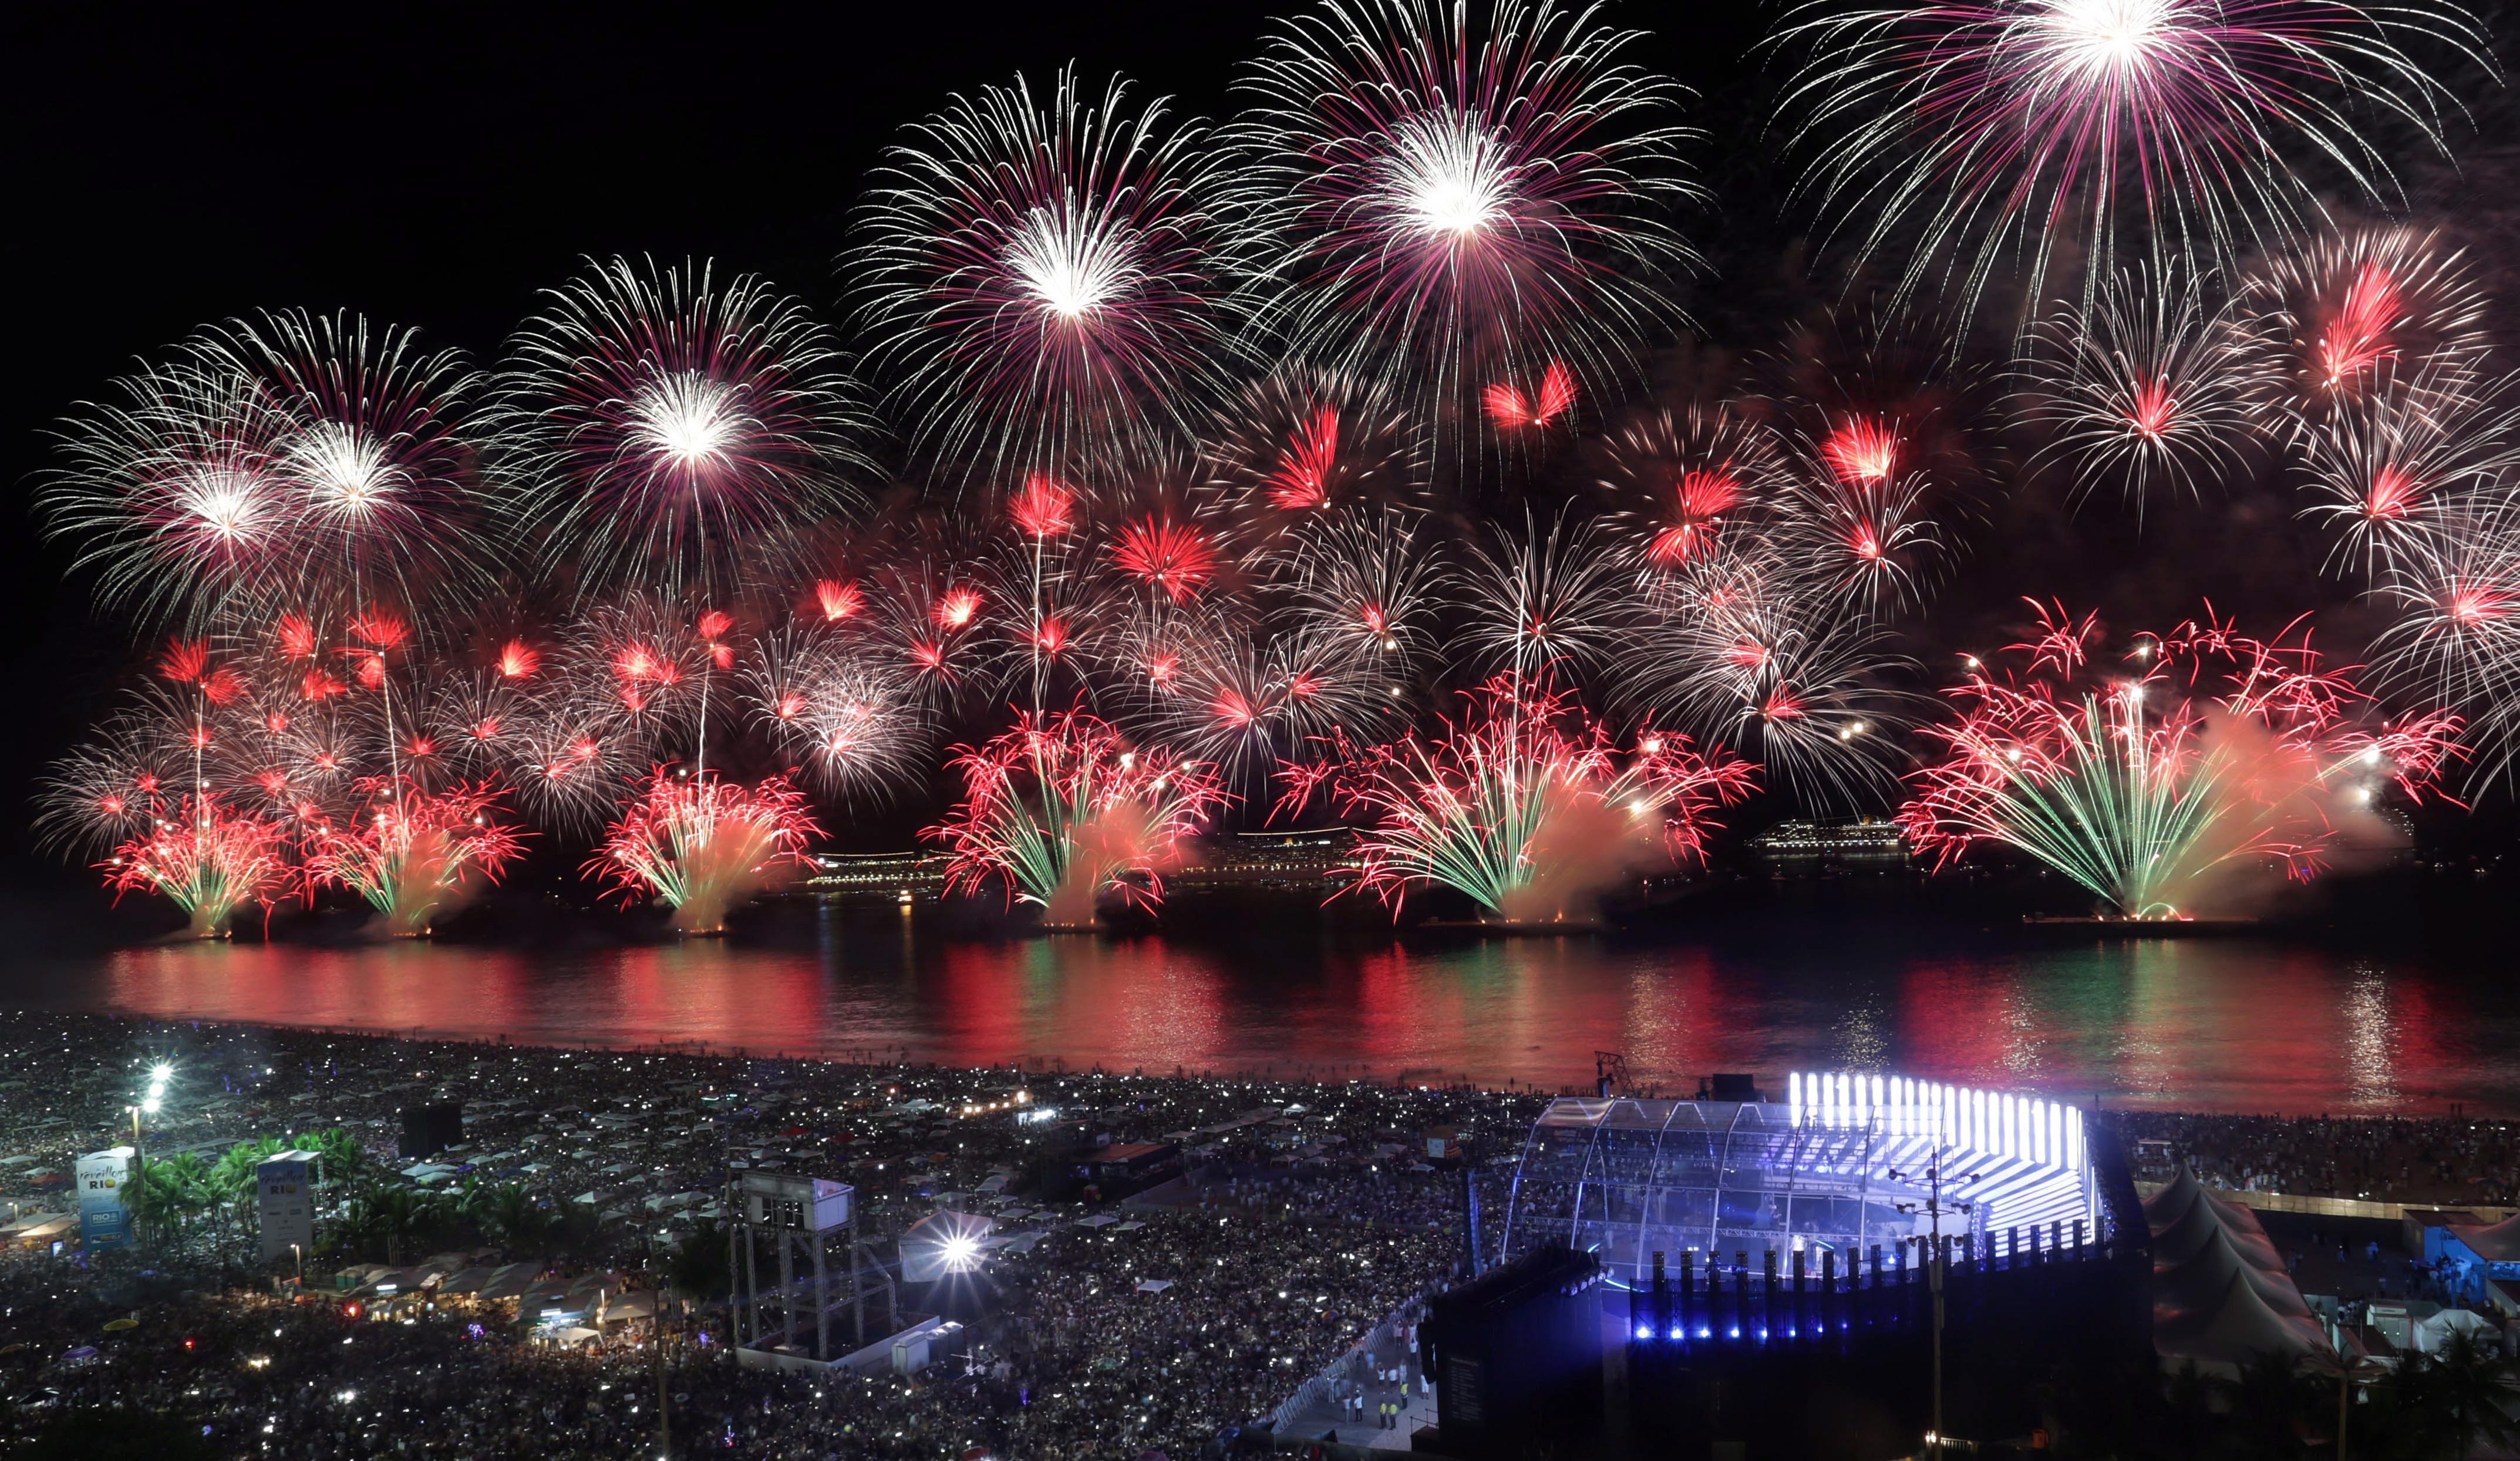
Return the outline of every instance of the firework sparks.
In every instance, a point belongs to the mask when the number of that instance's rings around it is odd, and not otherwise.
[[[1914,845],[1948,860],[1982,843],[2010,846],[2071,879],[2126,918],[2190,917],[2254,868],[2279,865],[2293,877],[2312,877],[2352,829],[2376,836],[2366,817],[2375,792],[2392,784],[2413,798],[2423,796],[2454,750],[2457,718],[2438,712],[2367,732],[2351,715],[2362,696],[2300,639],[2272,643],[2247,638],[2209,615],[2165,636],[2138,636],[2138,673],[2108,680],[2089,673],[2097,623],[2042,608],[2039,635],[2007,652],[2024,671],[1980,670],[1953,692],[1963,708],[1958,723],[1927,730],[1950,753],[1918,773],[1900,820]]]
[[[2199,482],[2238,467],[2262,383],[2253,355],[2242,348],[2231,306],[2208,302],[2209,281],[2184,270],[2143,267],[2112,273],[2085,306],[2061,306],[2041,328],[2019,369],[2026,383],[2025,415],[2053,434],[2044,449],[2072,463],[2079,494],[2114,480],[2138,507],[2164,488],[2195,495]]]
[[[1308,515],[1344,505],[1390,505],[1414,501],[1421,491],[1425,471],[1421,436],[1386,388],[1338,373],[1289,366],[1275,372],[1246,388],[1219,422],[1206,450],[1212,481],[1229,499],[1238,503],[1264,502],[1280,514]]]
[[[243,374],[196,351],[116,382],[121,403],[91,406],[65,431],[63,467],[48,479],[38,500],[49,533],[75,541],[78,565],[98,571],[103,601],[147,618],[200,625],[223,614],[256,617],[283,593],[285,581],[297,567],[282,460],[293,424]]]
[[[2025,301],[2036,307],[2070,259],[2104,273],[2123,262],[2183,254],[2196,267],[2228,267],[2244,246],[2324,215],[2300,164],[2311,158],[2339,170],[2373,203],[2387,203],[2395,180],[2357,121],[2387,116],[2440,147],[2439,113],[2454,106],[2445,86],[2401,46],[2440,41],[2482,61],[2484,33],[2464,11],[2435,3],[2370,10],[2329,0],[1992,0],[1850,9],[1813,6],[1784,34],[1812,57],[1785,94],[1812,168],[1802,185],[1833,218],[1852,219],[1866,256],[1904,244],[1903,286],[1953,285],[1972,305],[2011,259],[2027,260]]]
[[[232,813],[207,798],[186,798],[148,831],[117,845],[101,869],[117,895],[139,890],[164,895],[189,914],[189,932],[196,938],[219,937],[228,932],[235,913],[250,902],[267,907],[294,890],[296,880],[288,856],[289,840],[281,827],[261,817]]]
[[[2358,409],[2331,415],[2307,434],[2303,442],[2314,502],[2303,514],[2322,521],[2335,535],[2330,568],[2352,566],[2372,582],[2428,552],[2441,530],[2459,526],[2459,517],[2442,518],[2441,506],[2500,493],[2520,466],[2520,412],[2490,409],[2471,395],[2459,370],[2436,366],[2390,377],[2371,389]]]
[[[366,807],[350,826],[318,835],[306,862],[310,881],[337,885],[354,890],[383,917],[387,932],[394,936],[421,936],[429,933],[434,920],[455,908],[472,890],[473,877],[492,882],[522,852],[521,834],[503,819],[498,794],[483,786],[457,786],[433,795],[414,787],[368,783]]]
[[[1493,546],[1475,546],[1458,583],[1474,616],[1462,637],[1465,649],[1489,665],[1505,668],[1517,683],[1533,683],[1546,673],[1599,667],[1616,651],[1632,606],[1627,562],[1598,521],[1559,515],[1544,532],[1529,516],[1519,536],[1498,528]]]
[[[650,777],[641,796],[624,808],[587,868],[606,879],[627,903],[651,894],[673,910],[673,927],[687,934],[722,933],[729,911],[787,869],[809,867],[802,848],[820,831],[801,794],[780,777],[754,787],[683,775],[659,766]]]
[[[1225,282],[1232,267],[1215,204],[1220,160],[1199,128],[1173,125],[1161,102],[1139,108],[1117,80],[1097,99],[1064,72],[1049,99],[1037,101],[1024,82],[985,88],[913,129],[910,143],[893,151],[862,222],[860,305],[880,366],[896,379],[896,397],[923,450],[958,467],[1094,477],[1144,458],[1154,446],[1187,436],[1198,404],[1222,392],[1221,367],[1236,358],[1244,297]]]
[[[1721,753],[1700,756],[1678,735],[1644,732],[1627,749],[1560,695],[1521,695],[1500,679],[1475,694],[1471,713],[1429,741],[1411,735],[1394,744],[1365,747],[1316,766],[1288,768],[1287,803],[1300,804],[1325,788],[1342,813],[1368,822],[1353,887],[1372,890],[1397,907],[1409,890],[1430,884],[1466,894],[1491,916],[1512,923],[1590,922],[1598,916],[1598,894],[1617,879],[1662,858],[1701,854],[1713,810],[1748,794],[1753,768]]]
[[[978,748],[961,748],[952,763],[965,779],[966,799],[947,821],[927,834],[951,848],[948,886],[972,892],[999,882],[1013,899],[1040,906],[1052,927],[1080,927],[1092,923],[1098,901],[1107,896],[1149,908],[1162,900],[1161,873],[1176,860],[1181,841],[1197,831],[1226,799],[1206,767],[1156,750],[1133,750],[1113,726],[1086,713],[1067,711],[1042,716],[1024,713],[1012,728]]]
[[[2421,378],[2436,394],[2454,391],[2474,381],[2488,347],[2485,296],[2464,254],[2434,234],[2403,226],[2337,230],[2274,251],[2245,278],[2235,306],[2247,345],[2262,375],[2257,393],[2272,407],[2266,424],[2295,437],[2387,392],[2392,384]]]
[[[1502,382],[1538,382],[1554,361],[1569,405],[1574,375],[1604,381],[1626,375],[1632,345],[1677,313],[1652,281],[1693,264],[1693,254],[1664,221],[1673,203],[1693,196],[1677,160],[1688,132],[1669,121],[1681,89],[1622,59],[1637,36],[1596,23],[1595,12],[1509,0],[1483,9],[1474,31],[1468,7],[1440,8],[1418,0],[1336,2],[1285,23],[1243,84],[1257,104],[1240,127],[1243,194],[1275,253],[1270,272],[1286,284],[1275,317],[1301,355],[1405,388],[1455,451],[1486,387]],[[1556,416],[1524,399],[1517,420]]]
[[[797,303],[751,275],[720,288],[707,264],[668,268],[616,258],[550,295],[547,312],[525,325],[504,382],[502,427],[519,458],[517,512],[588,584],[650,587],[704,600],[737,592],[769,567],[785,537],[843,504],[836,473],[854,460],[843,446],[845,384],[837,371],[833,341]]]

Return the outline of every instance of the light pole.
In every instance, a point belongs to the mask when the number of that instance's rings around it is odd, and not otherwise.
[[[1942,1338],[1945,1320],[1945,1256],[1939,1227],[1942,1215],[1967,1215],[1974,1205],[1943,1201],[1944,1185],[1963,1185],[1980,1179],[1977,1173],[1947,1175],[1944,1170],[1943,1146],[1938,1134],[1924,1173],[1904,1173],[1894,1168],[1888,1173],[1894,1181],[1912,1181],[1921,1174],[1928,1192],[1923,1204],[1904,1203],[1895,1205],[1901,1212],[1923,1212],[1929,1219],[1928,1286],[1931,1298],[1931,1421],[1925,1439],[1930,1454],[1938,1461],[1944,1452]]]
[[[657,1369],[659,1431],[659,1461],[670,1461],[672,1450],[670,1420],[670,1390],[666,1339],[667,1302],[670,1291],[667,1285],[660,1283],[655,1295],[652,1324]]]

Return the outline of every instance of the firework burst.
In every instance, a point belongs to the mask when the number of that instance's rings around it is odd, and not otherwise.
[[[355,891],[383,917],[389,935],[407,937],[427,936],[434,919],[454,909],[472,890],[474,877],[492,882],[522,852],[521,834],[503,819],[499,796],[488,787],[460,785],[432,795],[410,785],[366,784],[367,807],[348,827],[320,834],[309,850],[305,872],[312,883],[338,885]]]
[[[2392,382],[2423,377],[2440,392],[2474,379],[2488,347],[2485,295],[2463,253],[2433,233],[2401,226],[2339,229],[2274,251],[2245,278],[2235,309],[2260,371],[2260,396],[2269,406],[2267,426],[2296,435],[2374,398]]]
[[[1728,525],[1748,532],[1773,515],[1791,488],[1790,476],[1773,434],[1729,410],[1692,408],[1684,413],[1657,410],[1634,422],[1604,444],[1598,485],[1610,507],[1614,527],[1651,571],[1671,572],[1713,560],[1729,549]]]
[[[720,287],[706,263],[659,269],[650,262],[615,258],[549,295],[547,309],[520,332],[503,382],[502,434],[514,450],[513,507],[555,559],[574,563],[582,588],[636,586],[701,601],[732,596],[777,563],[779,548],[794,533],[846,502],[838,474],[854,463],[841,434],[851,425],[833,341],[797,301],[751,275]]]
[[[751,714],[784,753],[800,758],[802,774],[820,790],[837,797],[881,796],[916,774],[926,740],[926,723],[906,671],[867,636],[834,633],[826,628],[766,637],[752,652],[746,668]]]
[[[2227,267],[2243,247],[2324,216],[2306,165],[2315,161],[2377,204],[2394,195],[2394,178],[2360,123],[2381,117],[2408,124],[2438,148],[2440,114],[2456,107],[2446,87],[2405,48],[2443,42],[2489,67],[2482,27],[2456,6],[2423,3],[2371,10],[2330,0],[1994,0],[1875,7],[1808,6],[1782,36],[1812,58],[1787,87],[1785,105],[1811,167],[1802,185],[1829,216],[1848,222],[1867,257],[1904,242],[1909,256],[1896,264],[1905,291],[1947,285],[1972,305],[2013,260],[2023,261],[2025,324],[2060,275],[2138,261]]]
[[[2138,635],[2125,675],[2094,675],[2088,657],[2099,634],[2095,618],[2041,609],[2040,634],[2008,651],[2020,671],[1981,670],[1952,693],[1963,708],[1958,724],[1928,729],[1949,754],[1918,772],[1900,819],[1912,845],[1947,861],[1983,843],[2008,846],[2066,876],[2127,919],[2190,917],[2252,869],[2279,865],[2294,878],[2312,877],[2350,834],[2385,835],[2369,815],[2374,798],[2389,785],[2420,798],[2454,752],[2458,719],[2442,711],[2366,730],[2354,713],[2364,699],[2341,673],[2324,668],[2305,635],[2272,643],[2243,637],[2209,615],[2165,636]]]
[[[1220,161],[1199,127],[1173,124],[1162,102],[1138,107],[1116,79],[1097,99],[1063,71],[1050,97],[1038,101],[1024,81],[985,88],[913,129],[909,143],[892,151],[861,222],[861,245],[851,257],[865,325],[919,446],[946,463],[1013,478],[1035,473],[1102,478],[1186,436],[1205,405],[1220,395],[1245,314],[1216,199]]]
[[[486,439],[470,422],[474,374],[456,351],[423,349],[414,330],[373,327],[362,317],[287,311],[236,322],[205,337],[202,351],[245,379],[289,424],[271,463],[294,553],[302,556],[292,597],[299,606],[349,616],[366,613],[374,601],[419,605],[438,591],[460,599],[478,589],[489,575],[482,556],[497,539],[479,531],[483,499],[474,469]]]
[[[1595,11],[1505,0],[1475,7],[1417,0],[1334,0],[1283,23],[1242,85],[1256,105],[1238,127],[1242,196],[1272,251],[1266,270],[1280,289],[1269,317],[1304,358],[1390,384],[1409,394],[1449,453],[1461,449],[1489,386],[1532,391],[1553,370],[1568,396],[1579,380],[1601,386],[1629,374],[1629,351],[1677,312],[1656,282],[1695,262],[1666,220],[1672,205],[1694,196],[1679,165],[1679,146],[1691,135],[1671,120],[1682,89],[1623,60],[1637,35],[1598,23]]]
[[[2358,571],[2368,582],[2377,582],[2390,569],[2424,556],[2441,533],[2462,527],[2459,515],[2443,516],[2444,507],[2505,491],[2520,464],[2520,413],[2489,407],[2471,392],[2461,371],[2433,365],[2375,383],[2356,409],[2334,414],[2308,433],[2303,445],[2310,490],[2318,500],[2303,513],[2327,525],[2333,537],[2330,569]]]
[[[101,868],[117,895],[137,891],[163,894],[189,915],[189,934],[198,939],[228,934],[235,912],[250,903],[268,907],[294,891],[298,879],[289,856],[289,839],[281,827],[258,816],[234,814],[207,798],[186,798],[145,832],[117,845]]]
[[[960,748],[952,763],[965,780],[966,798],[950,818],[926,834],[951,849],[948,887],[972,892],[999,882],[1014,900],[1039,905],[1051,927],[1082,927],[1093,922],[1097,902],[1106,896],[1148,908],[1161,902],[1161,873],[1177,859],[1181,842],[1197,831],[1226,799],[1207,767],[1157,750],[1133,750],[1114,727],[1087,713],[1066,711],[1047,715],[1021,714],[1013,727],[981,746]]]
[[[1896,687],[1912,664],[1894,649],[1895,638],[1878,620],[1834,599],[1802,591],[1751,543],[1721,559],[1696,563],[1655,587],[1649,616],[1619,686],[1621,704],[1667,708],[1674,725],[1708,745],[1755,755],[1770,783],[1822,806],[1859,809],[1897,785],[1898,733],[1916,718],[1912,697]]]
[[[772,778],[755,787],[683,775],[659,766],[609,829],[587,870],[606,879],[627,903],[651,895],[673,909],[673,927],[691,935],[723,933],[728,912],[787,869],[811,866],[802,849],[819,829],[801,794],[782,778]]]
[[[1492,543],[1473,546],[1454,584],[1470,614],[1459,647],[1482,667],[1504,670],[1515,684],[1532,685],[1544,678],[1605,666],[1620,646],[1634,608],[1631,563],[1599,520],[1560,513],[1544,531],[1529,513],[1519,536],[1499,526]]]
[[[2374,596],[2399,614],[2373,644],[2374,661],[2392,687],[2457,708],[2469,717],[2466,738],[2473,751],[2472,775],[2508,780],[2520,759],[2520,508],[2506,480],[2433,503],[2410,550],[2384,561]]]
[[[116,381],[118,403],[91,405],[63,432],[64,465],[47,479],[38,498],[49,534],[74,540],[77,566],[97,571],[103,602],[146,619],[200,626],[229,613],[253,616],[277,599],[299,565],[282,461],[293,425],[246,376],[195,351]]]
[[[2153,496],[2170,490],[2195,496],[2202,481],[2241,469],[2261,384],[2253,354],[2243,348],[2230,305],[2211,301],[2211,282],[2176,265],[2160,270],[2142,266],[2112,272],[2083,305],[2062,304],[2038,328],[2031,350],[2017,363],[2023,415],[2049,433],[2042,451],[2071,464],[2078,497],[2114,482],[2138,509]]]
[[[1430,740],[1417,737],[1352,751],[1319,765],[1287,767],[1287,804],[1299,805],[1325,790],[1339,810],[1366,823],[1353,888],[1372,890],[1397,908],[1408,890],[1431,884],[1468,895],[1489,915],[1512,923],[1586,923],[1598,919],[1599,894],[1622,876],[1677,854],[1700,855],[1714,810],[1746,795],[1753,785],[1753,768],[1721,753],[1700,756],[1680,736],[1645,730],[1627,748],[1559,694],[1521,694],[1501,678],[1473,694],[1471,713]]]
[[[1233,502],[1264,504],[1275,516],[1298,522],[1327,510],[1351,505],[1412,504],[1421,495],[1426,468],[1422,437],[1387,388],[1344,374],[1289,365],[1247,387],[1213,428],[1205,450],[1212,485]]]

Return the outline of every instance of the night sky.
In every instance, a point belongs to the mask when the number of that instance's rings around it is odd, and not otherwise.
[[[1195,114],[1224,115],[1235,64],[1254,53],[1272,6],[1100,4],[1080,7],[680,7],[667,15],[528,4],[293,7],[19,6],[6,21],[16,295],[8,316],[18,387],[0,396],[0,464],[20,502],[0,582],[17,649],[0,768],[0,845],[14,900],[87,881],[28,859],[26,782],[103,707],[133,653],[124,628],[98,620],[60,550],[38,546],[24,504],[49,453],[46,427],[141,354],[153,354],[202,323],[261,307],[350,308],[493,359],[507,331],[586,254],[703,255],[768,276],[836,318],[833,262],[865,172],[898,129],[961,91],[1024,72],[1039,82],[1071,58],[1089,79],[1119,70]],[[2112,499],[2065,512],[2061,483],[2018,481],[2016,445],[1990,434],[1969,443],[1986,476],[1959,525],[1966,558],[1912,649],[1920,659],[1995,640],[2019,594],[2061,594],[2130,626],[2191,614],[2200,596],[2254,616],[2326,608],[2322,632],[2349,653],[2360,632],[2344,587],[2318,577],[2318,546],[2295,528],[2280,481],[2243,482],[2138,521]],[[1777,137],[1761,133],[1781,63],[1749,57],[1771,8],[1701,2],[1613,8],[1616,20],[1659,31],[1636,55],[1702,93],[1689,120],[1712,134],[1691,153],[1716,201],[1683,227],[1715,265],[1688,303],[1711,341],[1672,351],[1658,372],[1674,388],[1766,350],[1836,297],[1842,275],[1785,205]],[[2507,93],[2492,94],[2471,71],[2462,79],[2479,120],[2451,137],[2467,175],[2399,155],[2420,213],[2454,227],[2500,282],[2520,255],[2520,128]]]

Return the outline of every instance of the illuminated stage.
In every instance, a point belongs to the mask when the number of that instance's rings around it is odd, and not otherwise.
[[[1826,1254],[1840,1269],[1927,1234],[1936,1164],[1945,1205],[1968,1209],[1941,1219],[1944,1235],[2023,1232],[2100,1235],[2101,1207],[2081,1110],[2043,1100],[1873,1074],[1794,1074],[1782,1102],[1562,1098],[1546,1111],[1529,1134],[1504,1235],[1508,1257],[1552,1243],[1595,1254],[1611,1286],[1634,1288],[1650,1282],[1654,1254],[1705,1265],[1713,1255],[1805,1254],[1815,1271]]]
[[[1789,1075],[1778,1100],[1720,1100],[1558,1099],[1536,1121],[1525,1144],[1507,1216],[1503,1265],[1432,1301],[1426,1333],[1439,1392],[1435,1450],[1470,1461],[1505,1460],[1543,1445],[1581,1454],[1619,1435],[1633,1457],[1699,1458],[1733,1447],[1748,1461],[1829,1455],[1875,1461],[1911,1454],[1931,1420],[1932,1375],[1940,1371],[1950,1434],[1975,1438],[2027,1436],[2040,1422],[2036,1398],[2057,1375],[2104,1375],[2149,1361],[2148,1233],[2114,1136],[2059,1102],[1892,1076],[1851,1073]]]

